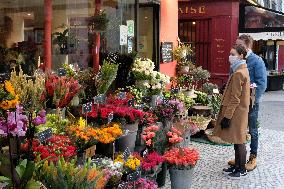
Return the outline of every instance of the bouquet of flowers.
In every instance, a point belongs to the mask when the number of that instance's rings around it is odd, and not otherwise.
[[[19,102],[19,98],[15,91],[13,86],[10,81],[5,81],[4,84],[0,84],[0,111],[1,109],[6,110],[8,110],[16,107],[16,106]]]
[[[145,157],[142,162],[141,166],[142,170],[147,171],[145,172],[155,171],[153,172],[157,171],[158,167],[164,162],[164,160],[163,156],[159,155],[157,152],[153,151],[154,152],[151,152],[147,155]]]
[[[197,150],[188,148],[173,148],[165,152],[164,157],[166,162],[172,166],[179,169],[190,169],[194,167],[199,159],[199,154]]]
[[[76,80],[72,77],[58,77],[57,75],[53,74],[49,74],[47,77],[45,84],[48,96],[53,98],[53,101],[57,108],[62,108],[67,106],[71,101],[75,95],[79,92],[80,88],[80,86],[77,80]]]
[[[169,143],[174,144],[175,144],[179,143],[183,141],[182,134],[182,132],[181,132],[177,129],[174,127],[172,127],[170,131],[167,132],[167,136],[169,137],[168,141],[169,139]]]
[[[105,158],[101,159],[95,159],[94,161],[97,167],[107,172],[109,176],[110,177],[107,185],[112,186],[117,186],[121,180],[121,179],[123,175],[123,164],[120,162],[115,162],[112,160],[108,158]]]
[[[151,75],[155,67],[154,62],[153,62],[149,59],[144,59],[139,58],[135,59],[132,70],[132,72],[134,76],[135,80],[150,80],[152,76]]]
[[[34,77],[34,81],[26,75],[23,72],[21,68],[18,74],[15,70],[11,72],[11,76],[10,80],[13,85],[14,89],[15,87],[15,91],[18,95],[22,106],[23,105],[25,109],[30,111],[39,110],[44,107],[44,99],[45,83],[45,79],[42,75],[37,75]]]
[[[0,117],[0,136],[6,136],[10,134],[13,136],[25,136],[27,129],[28,118],[27,116],[23,114],[23,109],[21,106],[17,105],[16,107],[16,111],[14,112],[7,112],[7,123],[3,117]]]
[[[55,135],[50,138],[46,140],[45,144],[40,144],[40,142],[36,139],[34,139],[32,143],[32,147],[35,157],[39,156],[42,160],[48,158],[49,161],[57,162],[59,157],[63,157],[67,159],[71,158],[72,156],[76,155],[76,148],[72,143],[68,136]],[[28,147],[28,142],[27,142],[22,145],[22,150],[27,153]]]
[[[91,160],[86,161],[82,166],[77,166],[76,161],[72,159],[70,162],[66,161],[61,157],[55,163],[46,161],[42,162],[38,162],[36,165],[36,172],[35,176],[37,180],[40,180],[46,187],[54,189],[70,188],[99,189],[105,188],[106,183],[108,182],[109,176],[107,171],[99,169],[92,165]]]
[[[184,104],[180,101],[177,99],[171,99],[167,101],[158,101],[157,105],[154,110],[155,114],[156,114],[160,121],[167,120],[172,120],[175,116],[182,115],[186,112],[185,111]]]
[[[71,125],[68,129],[69,133],[73,136],[75,137],[77,147],[81,150],[84,150],[98,142],[100,142],[104,144],[108,144],[111,143],[124,133],[123,132],[120,126],[120,124],[116,123],[112,123],[108,124],[99,128],[94,128],[89,126],[81,125]]]
[[[117,92],[113,94],[110,94],[107,98],[106,104],[107,103],[108,104],[115,104],[117,106],[128,106],[128,102],[134,98],[134,97],[131,93],[127,92]],[[120,93],[125,93],[125,98],[123,98],[119,97]]]
[[[134,123],[137,121],[142,119],[144,114],[143,111],[131,107],[123,106],[118,106],[111,104],[107,104],[105,105],[95,106],[93,105],[91,113],[88,113],[88,117],[93,118],[99,123],[104,123],[108,122],[109,115],[112,114],[113,114],[113,120],[111,121],[122,123]]]
[[[144,178],[140,178],[140,179],[134,182],[133,182],[126,184],[127,189],[157,189],[158,187],[158,185],[154,182],[150,180]]]
[[[122,155],[118,155],[116,159],[113,161],[116,163],[118,162],[123,164],[125,174],[126,173],[128,173],[136,171],[141,166],[141,162],[138,158],[133,155],[130,155],[126,161],[123,159],[123,155],[121,154]]]
[[[151,74],[151,80],[150,78],[149,83],[146,83],[145,86],[147,88],[149,96],[150,95],[157,95],[161,94],[164,90],[167,84],[168,85],[170,82],[170,77],[166,75],[156,71],[152,71]]]

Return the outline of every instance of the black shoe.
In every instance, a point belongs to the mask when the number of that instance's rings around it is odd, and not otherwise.
[[[223,173],[227,175],[234,172],[235,171],[235,167],[233,166],[230,167],[226,169],[223,169]]]
[[[230,179],[237,180],[242,178],[246,176],[247,175],[247,171],[240,171],[236,170],[233,172],[228,174],[228,176]]]

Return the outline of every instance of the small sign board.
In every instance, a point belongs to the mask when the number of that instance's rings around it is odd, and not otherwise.
[[[121,183],[118,185],[118,189],[129,189],[128,185],[130,184],[127,183]]]
[[[134,106],[135,101],[136,100],[132,99],[128,101],[128,105],[129,107]]]
[[[92,102],[88,102],[88,103],[82,105],[82,113],[85,114],[91,112],[92,112]]]
[[[118,94],[118,98],[122,100],[124,100],[126,97],[126,92],[119,92]]]
[[[112,111],[108,116],[108,124],[112,122],[114,116]]]
[[[48,129],[43,131],[39,133],[38,134],[37,136],[39,140],[41,143],[52,137],[52,129],[50,128]]]
[[[139,170],[136,171],[128,175],[127,176],[127,181],[130,182],[134,182],[140,179],[141,177],[141,171]]]
[[[105,104],[105,95],[99,95],[95,97],[94,98],[94,103],[97,104]]]
[[[60,76],[66,76],[67,72],[64,68],[60,68],[56,71],[58,72],[58,76],[62,77]]]
[[[90,158],[94,156],[96,151],[96,145],[95,145],[91,147],[87,149],[86,148],[85,154],[85,158],[87,158],[85,159]]]
[[[127,160],[131,154],[131,153],[128,147],[127,147],[123,153],[122,155],[125,162],[126,160],[127,162]]]
[[[179,88],[172,88],[171,91],[172,94],[178,94],[179,92]]]
[[[174,61],[173,60],[173,42],[162,42],[161,45],[161,56],[162,62],[166,63]]]

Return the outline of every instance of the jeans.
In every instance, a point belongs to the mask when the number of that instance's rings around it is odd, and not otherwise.
[[[249,115],[248,123],[249,127],[249,134],[251,135],[251,139],[250,148],[251,149],[250,153],[256,156],[257,156],[258,146],[258,128],[257,124],[259,108],[259,103],[255,103],[254,107],[250,110]]]

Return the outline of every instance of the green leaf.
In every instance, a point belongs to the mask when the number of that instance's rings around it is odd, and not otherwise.
[[[22,177],[21,178],[21,184],[22,188],[25,188],[26,184],[27,186],[28,180],[29,182],[32,178],[34,172],[35,166],[34,162],[30,161],[28,161],[26,167],[25,171]]]
[[[15,167],[17,168],[15,168],[16,170],[16,171],[20,178],[22,178],[23,175],[26,169],[27,162],[26,158],[25,160],[21,161],[19,165]]]
[[[26,189],[40,189],[41,187],[41,183],[39,181],[32,180],[28,181],[28,182],[25,188]]]
[[[9,182],[11,180],[9,178],[2,176],[0,176],[0,182]]]

